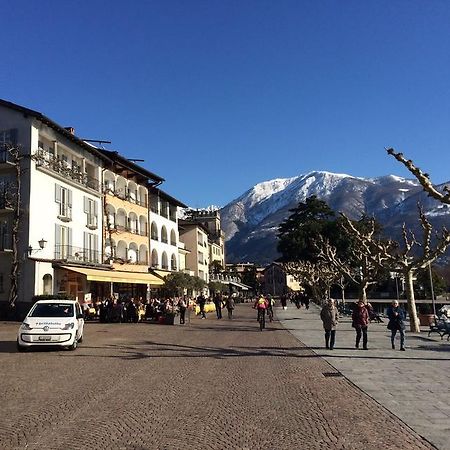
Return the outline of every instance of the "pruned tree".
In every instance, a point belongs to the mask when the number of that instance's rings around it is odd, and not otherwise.
[[[430,196],[441,202],[446,204],[450,204],[450,187],[446,185],[443,189],[443,192],[438,191],[434,186],[430,178],[429,174],[424,172],[414,164],[412,160],[406,159],[402,152],[395,152],[394,148],[386,149],[387,153],[403,164],[416,178],[422,186],[425,192]]]
[[[352,230],[348,228],[341,219],[338,223],[343,231],[347,236],[348,245],[345,254],[339,253],[337,248],[329,242],[329,240],[320,235],[315,242],[318,253],[318,257],[345,278],[358,287],[359,298],[367,304],[367,291],[370,286],[377,283],[377,275],[381,267],[373,262],[360,245],[355,245],[354,239],[352,239]],[[371,240],[378,231],[379,227],[375,221],[364,216],[358,222],[352,222],[354,227],[367,239]],[[339,278],[337,284],[343,289],[342,282]]]
[[[317,303],[321,303],[329,299],[331,286],[336,283],[340,275],[337,271],[333,269],[327,264],[322,261],[314,263],[310,261],[294,261],[282,263],[281,264],[285,271],[291,275],[300,283],[309,286]]]
[[[421,207],[419,205],[419,218],[421,227],[423,231],[423,235],[421,243],[417,240],[413,232],[407,229],[405,224],[403,224],[402,231],[402,240],[401,244],[390,239],[384,241],[373,236],[362,233],[355,227],[351,220],[342,214],[345,226],[352,233],[364,252],[370,260],[381,268],[385,268],[392,271],[402,273],[406,282],[406,290],[410,320],[410,327],[412,332],[420,332],[414,293],[413,279],[415,274],[418,270],[426,267],[444,253],[450,245],[450,233],[447,229],[443,228],[440,233],[436,233],[436,243],[432,246],[433,227],[426,217]],[[420,254],[416,252],[419,246],[421,250]]]

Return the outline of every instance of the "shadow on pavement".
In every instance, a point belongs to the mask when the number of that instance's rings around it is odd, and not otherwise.
[[[15,353],[19,352],[17,350],[16,344],[17,345],[16,341],[0,341],[0,353]]]

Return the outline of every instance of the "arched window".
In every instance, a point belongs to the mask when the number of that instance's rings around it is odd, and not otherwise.
[[[138,262],[139,255],[138,254],[138,247],[136,243],[133,242],[129,244],[127,256],[129,257],[127,258],[130,263],[135,264]]]
[[[152,222],[151,225],[151,239],[155,240],[159,240],[159,237],[158,228],[155,222]]]
[[[168,243],[168,239],[167,230],[165,226],[163,224],[161,231],[161,242],[166,243]]]
[[[172,254],[171,259],[171,269],[172,271],[176,271],[177,269],[177,259],[175,254]]]
[[[120,176],[118,176],[116,180],[115,193],[116,196],[120,198],[125,199],[127,195],[127,183],[126,179]]]
[[[54,294],[53,293],[53,282],[52,275],[50,274],[45,274],[43,277],[43,294],[48,295]]]
[[[147,219],[146,217],[141,215],[139,218],[139,234],[142,236],[148,236],[148,224]]]
[[[151,255],[152,259],[151,262],[151,266],[155,268],[159,266],[159,262],[158,253],[156,249],[153,249]]]
[[[139,264],[146,265],[148,264],[148,254],[147,247],[143,244],[141,244],[139,248]]]
[[[105,171],[104,178],[104,187],[105,193],[112,194],[114,194],[115,188],[115,174],[109,171]]]
[[[105,239],[105,259],[107,259],[111,258],[115,256],[115,244],[114,240]]]
[[[125,261],[126,260],[128,259],[127,254],[127,245],[125,241],[119,241],[117,244],[116,253],[116,257],[121,259]]]
[[[163,252],[162,255],[162,269],[167,270],[168,270],[168,258],[166,252]]]
[[[131,212],[128,217],[128,221],[129,231],[132,233],[137,234],[138,232],[138,219],[137,215],[133,212]]]
[[[116,215],[116,219],[115,217],[116,223],[115,221],[116,226],[120,229],[125,229],[127,226],[127,218],[125,210],[121,209],[118,209]]]
[[[127,192],[127,199],[131,202],[136,203],[137,201],[137,184],[131,181],[128,183]]]
[[[177,244],[176,234],[174,230],[172,228],[171,233],[171,245],[172,245],[176,246]]]

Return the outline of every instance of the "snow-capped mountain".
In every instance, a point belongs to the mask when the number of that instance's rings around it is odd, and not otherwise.
[[[386,226],[386,232],[394,233],[400,228],[403,221],[412,222],[411,227],[417,222],[417,201],[421,201],[431,221],[437,218],[440,226],[442,222],[450,226],[450,210],[433,200],[428,198],[417,181],[391,175],[375,178],[361,178],[344,174],[317,171],[285,179],[277,179],[260,183],[221,209],[221,220],[227,241],[226,245],[227,261],[231,262],[246,261],[265,263],[272,261],[279,256],[276,250],[276,236],[279,224],[290,215],[289,210],[313,195],[323,200],[336,212],[343,212],[352,219],[359,219],[363,213],[375,217]]]

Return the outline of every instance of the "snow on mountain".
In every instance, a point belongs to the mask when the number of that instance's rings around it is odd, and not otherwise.
[[[221,209],[222,227],[226,233],[227,245],[227,258],[230,262],[247,260],[263,263],[269,262],[279,256],[276,250],[276,236],[279,224],[289,216],[290,210],[313,195],[325,201],[336,212],[343,212],[355,220],[364,214],[382,219],[382,223],[386,222],[391,229],[400,228],[401,218],[412,211],[411,220],[417,216],[417,206],[411,204],[421,199],[425,201],[430,216],[450,217],[450,208],[447,216],[446,208],[438,208],[435,200],[433,205],[429,204],[431,200],[426,197],[417,181],[392,175],[373,178],[364,178],[322,171],[316,171],[285,179],[276,179],[259,183]]]

